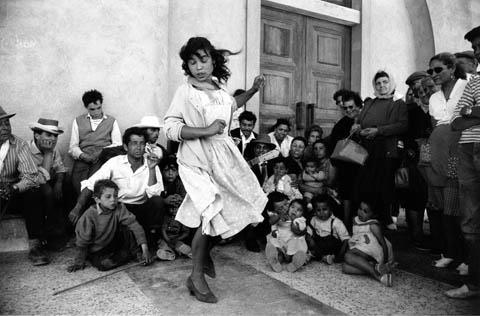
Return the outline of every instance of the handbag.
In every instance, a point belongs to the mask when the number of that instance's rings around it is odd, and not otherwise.
[[[343,161],[364,165],[367,158],[368,154],[367,150],[359,144],[351,139],[352,134],[345,139],[338,141],[330,158]]]

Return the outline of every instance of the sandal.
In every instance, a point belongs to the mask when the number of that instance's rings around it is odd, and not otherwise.
[[[161,260],[170,261],[176,260],[175,259],[175,254],[172,250],[168,249],[158,249],[156,253],[158,258]]]
[[[183,243],[182,243],[178,245],[177,246],[175,249],[177,252],[181,254],[190,258],[193,258],[192,251],[191,247]]]

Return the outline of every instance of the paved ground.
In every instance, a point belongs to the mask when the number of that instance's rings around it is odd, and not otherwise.
[[[404,228],[389,237],[395,240],[400,265],[394,274],[394,287],[387,288],[367,277],[343,275],[338,264],[330,266],[314,261],[295,273],[275,273],[268,267],[264,255],[248,252],[240,244],[231,244],[214,248],[214,253],[218,277],[208,281],[220,302],[214,305],[200,303],[190,296],[184,285],[191,266],[190,259],[179,259],[173,262],[157,262],[151,266],[133,268],[57,296],[51,295],[56,291],[105,274],[91,267],[72,274],[65,271],[73,253],[72,249],[52,254],[53,263],[43,267],[31,267],[24,252],[0,254],[0,314],[145,314],[178,315],[311,315],[350,314],[354,315],[429,314],[480,314],[480,300],[461,301],[448,299],[441,293],[462,282],[453,269],[442,270],[432,268],[430,264],[435,256],[416,252],[409,247]]]

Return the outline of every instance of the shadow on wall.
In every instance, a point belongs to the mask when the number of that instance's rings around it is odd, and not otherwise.
[[[435,46],[431,20],[430,16],[430,12],[427,5],[426,0],[405,0],[405,4],[412,29],[414,33],[414,43],[415,50],[414,54],[415,58],[415,70],[427,69],[429,60],[435,53]]]

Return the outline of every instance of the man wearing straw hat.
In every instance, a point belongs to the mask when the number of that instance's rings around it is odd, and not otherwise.
[[[58,135],[62,134],[64,131],[59,128],[57,120],[41,118],[36,122],[29,125],[33,133],[33,140],[29,143],[34,160],[39,172],[39,176],[40,192],[42,196],[41,205],[45,214],[47,215],[47,225],[49,229],[50,237],[49,244],[55,244],[60,241],[59,237],[65,234],[65,221],[61,213],[63,197],[63,182],[65,177],[66,169],[63,163],[60,153],[56,147]]]
[[[162,159],[165,155],[166,151],[164,147],[156,143],[160,135],[160,131],[163,126],[160,122],[157,116],[145,116],[141,118],[141,122],[132,126],[137,127],[143,129],[147,137],[145,148],[146,154],[150,154],[152,153],[156,155],[158,159]]]
[[[27,142],[12,134],[10,122],[10,118],[16,114],[7,114],[1,106],[0,108],[0,197],[1,215],[5,212],[14,210],[21,211],[25,219],[26,226],[29,239],[29,245],[30,249],[28,257],[34,265],[44,265],[49,263],[49,260],[42,248],[41,242],[44,238],[45,216],[37,206],[41,199],[38,187],[38,171],[28,144]]]

